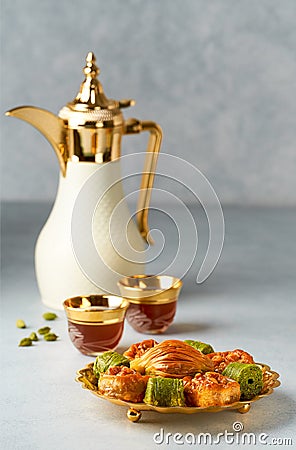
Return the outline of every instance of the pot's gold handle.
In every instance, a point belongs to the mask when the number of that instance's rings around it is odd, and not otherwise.
[[[153,244],[153,240],[149,236],[148,214],[156,166],[162,138],[162,130],[160,126],[154,122],[150,121],[140,121],[136,119],[128,119],[125,123],[125,134],[132,134],[139,133],[143,131],[148,131],[150,134],[146,154],[146,156],[139,194],[137,213],[137,221],[140,233],[148,244]]]

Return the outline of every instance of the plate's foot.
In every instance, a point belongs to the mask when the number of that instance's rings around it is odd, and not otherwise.
[[[249,412],[249,411],[251,407],[251,403],[250,405],[249,403],[244,405],[236,411],[241,412],[239,413],[244,414],[248,412]]]
[[[133,408],[129,408],[129,410],[127,412],[127,418],[132,422],[138,422],[140,419],[142,414],[141,411],[139,411]]]

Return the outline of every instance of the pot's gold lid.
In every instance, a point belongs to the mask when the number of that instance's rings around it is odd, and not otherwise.
[[[100,70],[96,64],[96,58],[93,52],[89,52],[86,57],[86,64],[83,70],[85,77],[84,81],[80,84],[80,89],[74,100],[61,109],[59,113],[59,117],[65,120],[71,119],[72,121],[79,114],[83,113],[85,119],[91,121],[112,121],[115,116],[121,115],[120,109],[126,107],[131,106],[135,104],[134,100],[129,99],[117,100],[107,98],[105,94],[101,83],[97,78],[100,72]]]

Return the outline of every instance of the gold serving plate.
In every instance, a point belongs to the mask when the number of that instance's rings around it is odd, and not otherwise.
[[[133,403],[105,396],[98,393],[97,386],[97,379],[93,373],[93,363],[90,363],[84,368],[77,371],[76,381],[81,383],[83,388],[89,391],[98,397],[107,400],[112,403],[123,406],[128,407],[127,415],[128,419],[133,422],[138,422],[142,416],[141,411],[154,411],[165,414],[172,413],[191,414],[205,412],[218,412],[226,410],[236,410],[241,413],[246,413],[250,410],[251,404],[273,393],[274,388],[280,386],[279,374],[271,370],[269,366],[259,363],[255,363],[261,366],[263,373],[263,388],[260,394],[252,399],[247,401],[240,401],[224,406],[202,407],[159,407],[142,403]]]

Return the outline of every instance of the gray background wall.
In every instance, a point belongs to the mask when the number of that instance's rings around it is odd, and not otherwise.
[[[157,121],[164,130],[163,151],[182,157],[198,167],[209,179],[223,203],[283,205],[296,204],[296,0],[90,0],[83,2],[76,0],[1,0],[2,65],[1,100],[2,172],[2,199],[7,200],[53,200],[57,188],[58,166],[54,153],[43,137],[25,123],[4,116],[4,111],[18,105],[31,104],[56,112],[75,96],[81,81],[85,55],[90,50],[95,51],[101,71],[100,77],[107,95],[114,98],[130,97],[137,99],[137,105],[125,113],[126,117],[133,116]],[[145,138],[127,137],[124,146],[124,153],[145,150]],[[174,185],[173,192],[186,200],[187,194],[180,185]]]

